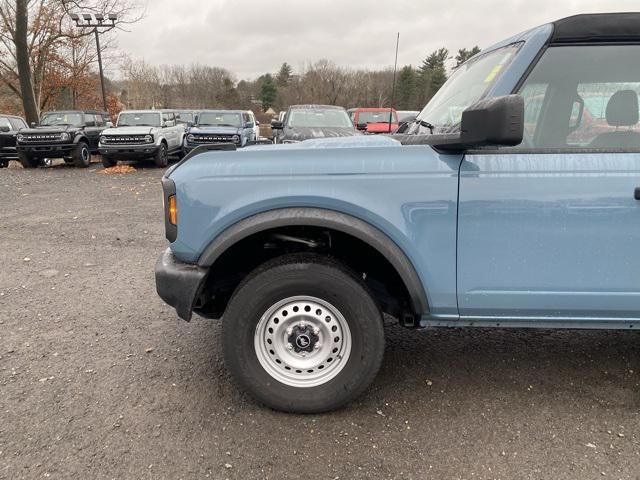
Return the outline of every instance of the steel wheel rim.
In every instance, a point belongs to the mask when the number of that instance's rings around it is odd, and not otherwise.
[[[83,148],[82,151],[82,158],[85,164],[86,162],[87,164],[89,156],[89,152],[87,148]]]
[[[262,316],[256,327],[254,339],[255,353],[260,364],[270,376],[285,385],[302,388],[308,388],[322,385],[334,378],[344,369],[350,356],[352,343],[351,334],[347,321],[338,309],[327,301],[311,296],[296,296],[284,299],[271,306]],[[310,338],[311,352],[297,351],[304,343],[305,336]]]

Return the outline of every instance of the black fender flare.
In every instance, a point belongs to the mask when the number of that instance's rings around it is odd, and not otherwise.
[[[424,287],[412,263],[399,246],[382,231],[370,224],[356,217],[337,211],[318,208],[294,207],[266,211],[246,218],[230,226],[215,238],[202,253],[197,262],[198,266],[205,268],[210,268],[224,252],[239,241],[256,233],[278,227],[295,226],[312,226],[329,228],[348,234],[365,242],[385,257],[396,270],[408,291],[413,312],[420,316],[428,313],[429,309],[427,297]]]

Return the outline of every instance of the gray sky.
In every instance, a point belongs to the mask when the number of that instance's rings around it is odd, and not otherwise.
[[[282,62],[287,61],[297,71],[306,63],[326,58],[344,66],[375,69],[392,65],[396,32],[400,31],[399,65],[412,64],[417,66],[430,51],[443,46],[454,52],[463,47],[478,45],[482,48],[518,32],[555,19],[578,13],[625,11],[640,10],[640,0],[438,0],[217,0],[149,0],[145,18],[118,35],[119,46],[125,53],[153,64],[174,63],[200,63],[227,68],[240,79],[257,77],[261,73],[277,71]]]

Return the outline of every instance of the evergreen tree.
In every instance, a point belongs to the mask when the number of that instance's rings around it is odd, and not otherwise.
[[[288,85],[292,75],[292,67],[288,63],[284,62],[281,66],[279,71],[276,77],[277,84],[281,87],[285,87]]]
[[[472,49],[468,50],[465,48],[459,49],[457,54],[455,58],[456,64],[454,68],[458,68],[461,65],[467,60],[475,55],[480,52],[480,48],[478,46],[474,46]]]
[[[402,68],[398,76],[397,93],[397,109],[402,110],[412,110],[423,107],[420,106],[416,97],[416,83],[417,79],[415,70],[410,65]]]
[[[262,104],[263,111],[268,110],[275,103],[277,96],[277,87],[271,74],[266,74],[261,76],[259,80],[260,84],[260,100]]]
[[[418,97],[422,105],[426,104],[447,80],[446,61],[449,57],[449,51],[445,48],[440,48],[427,56],[418,70],[418,77],[417,81],[418,89]]]

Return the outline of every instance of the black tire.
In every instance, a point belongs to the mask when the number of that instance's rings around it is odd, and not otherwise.
[[[299,413],[318,413],[336,409],[355,399],[365,391],[374,379],[380,367],[384,351],[383,321],[381,311],[361,280],[343,264],[323,256],[304,254],[291,254],[269,261],[251,273],[236,290],[229,303],[223,319],[223,345],[225,362],[229,371],[240,386],[258,401],[276,410]],[[254,341],[259,323],[267,311],[282,300],[302,296],[319,299],[329,303],[338,310],[348,325],[351,342],[349,358],[341,358],[345,363],[334,377],[319,385],[301,387],[288,385],[270,374],[261,364]]]
[[[156,153],[153,158],[154,162],[157,167],[162,168],[167,167],[168,163],[168,152],[167,147],[165,143],[161,143]]]
[[[41,165],[42,162],[41,159],[32,157],[24,152],[18,151],[18,159],[21,164],[23,168],[27,169],[36,168]]]
[[[102,155],[102,163],[104,167],[105,168],[109,168],[117,165],[118,161],[118,160],[110,156],[108,156]]]
[[[88,146],[85,142],[79,142],[73,150],[72,155],[73,162],[75,166],[81,168],[86,168],[90,166],[91,160],[91,155],[90,150]]]
[[[65,164],[69,164],[74,163],[74,161],[72,157],[64,157],[63,159],[65,163]]]

